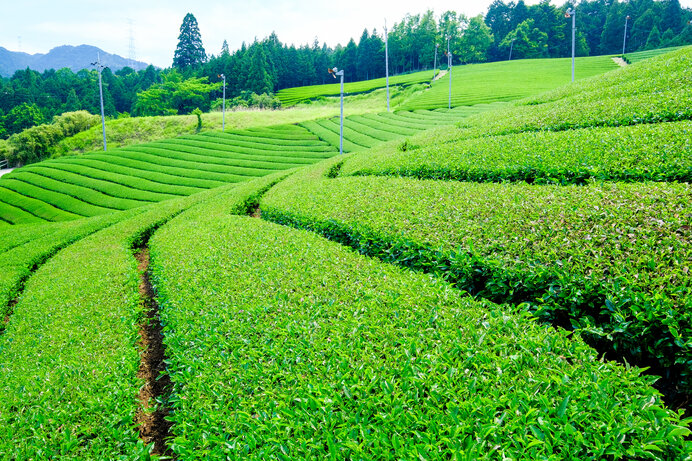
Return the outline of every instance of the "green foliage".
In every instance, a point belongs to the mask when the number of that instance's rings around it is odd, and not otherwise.
[[[527,19],[519,25],[502,40],[499,46],[508,50],[513,42],[512,50],[515,57],[519,59],[534,59],[547,57],[548,53],[548,35],[537,28],[534,28],[534,19]]]
[[[64,114],[54,117],[52,123],[31,127],[10,137],[6,145],[4,156],[11,164],[26,164],[38,162],[50,156],[59,142],[65,138],[74,135],[95,125],[98,118],[85,111],[79,111]]]
[[[208,95],[213,91],[219,88],[220,84],[209,84],[207,77],[184,79],[176,70],[164,75],[164,83],[155,84],[145,91],[138,93],[133,110],[134,115],[147,116],[181,114],[187,114],[192,112],[194,108],[201,108],[207,111],[210,106]]]
[[[19,133],[26,129],[41,124],[45,118],[36,104],[23,103],[14,107],[4,116],[3,123],[6,133],[10,135]]]
[[[686,272],[692,250],[689,237],[687,198],[691,188],[684,184],[591,185],[578,187],[461,183],[373,177],[324,179],[329,164],[321,164],[319,169],[310,170],[271,190],[262,201],[262,217],[277,222],[315,231],[373,257],[440,275],[473,294],[499,302],[522,303],[545,320],[582,331],[594,344],[631,362],[654,366],[657,374],[667,373],[687,393],[692,387],[692,345],[685,338],[692,337],[692,318],[689,313],[691,287]]]
[[[136,376],[139,365],[138,329],[143,316],[138,287],[138,270],[131,250],[141,236],[191,204],[193,199],[169,203],[147,213],[122,216],[124,221],[84,239],[90,233],[107,224],[105,219],[90,221],[90,226],[74,226],[72,240],[83,238],[43,263],[52,253],[44,253],[37,262],[40,267],[26,283],[26,287],[0,340],[0,367],[4,372],[0,387],[0,458],[12,459],[58,458],[63,459],[149,459],[150,448],[143,444],[135,427],[136,397],[143,381]],[[31,249],[41,242],[37,241],[23,245]],[[9,268],[5,257],[2,269]],[[70,230],[64,226],[56,228]]]
[[[632,125],[692,119],[692,95],[688,90],[687,82],[692,78],[692,47],[687,47],[652,58],[646,61],[602,75],[583,80],[525,100],[520,104],[468,122],[473,125],[474,136],[481,134],[504,134],[525,131],[538,131],[547,130],[556,131],[583,127]]]
[[[365,116],[355,116],[345,117],[344,124],[344,152],[353,152],[376,146],[383,142],[398,139],[406,135],[421,131],[429,128],[453,124],[473,114],[490,107],[489,106],[469,110],[465,108],[442,112],[424,111],[415,114],[408,112],[397,112],[393,114],[372,114]],[[338,148],[340,141],[340,122],[338,118],[304,122],[300,124],[320,138]],[[404,122],[403,129],[400,120],[408,115],[413,115],[415,122],[411,123]]]
[[[340,94],[340,83],[331,83],[333,84],[317,85],[283,89],[277,92],[276,97],[281,100],[283,105],[290,106],[300,102],[317,98],[321,96],[332,96]],[[344,88],[345,94],[354,94],[371,91],[380,88],[384,88],[386,83],[385,78],[345,83]],[[430,81],[432,73],[427,71],[390,77],[390,85],[407,86]]]
[[[281,108],[282,104],[281,100],[268,93],[264,93],[259,95],[253,92],[245,91],[238,96],[234,98],[226,100],[226,109],[245,109],[249,108],[262,109],[273,109],[273,110]],[[220,98],[212,103],[211,108],[213,110],[221,110],[223,101]]]
[[[485,23],[482,15],[480,15],[469,19],[468,24],[461,39],[461,44],[460,48],[461,54],[458,58],[463,63],[483,62],[487,60],[487,53],[493,43],[494,38],[490,29]]]
[[[626,54],[625,59],[629,64],[631,64],[647,59],[674,51],[678,50],[685,47],[679,46],[673,46],[675,47],[662,48],[651,50],[642,51],[631,53]]]
[[[609,128],[590,128],[557,132],[537,132],[454,140],[443,144],[424,135],[414,141],[419,145],[402,152],[386,147],[357,156],[345,163],[341,174],[409,176],[419,178],[486,182],[525,181],[529,183],[584,184],[591,180],[644,181],[692,181],[692,121]]]
[[[196,116],[197,118],[197,127],[196,132],[200,132],[202,128],[202,111],[198,108],[197,108],[192,111],[192,114]]]
[[[238,196],[229,192],[177,217],[155,234],[150,242],[154,280],[159,291],[173,391],[169,401],[172,407],[172,447],[178,457],[188,459],[345,459],[402,458],[449,459],[455,456],[540,459],[569,454],[580,459],[601,454],[657,459],[681,457],[689,448],[681,438],[688,433],[675,414],[662,409],[658,398],[637,371],[600,362],[589,348],[559,332],[536,324],[525,315],[466,298],[445,283],[365,258],[315,236],[230,213],[245,211]]]

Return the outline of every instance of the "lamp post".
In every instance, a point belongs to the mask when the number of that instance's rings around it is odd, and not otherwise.
[[[433,67],[433,80],[435,79],[436,75],[437,67],[437,56],[439,47],[439,43],[436,43],[435,46],[434,69]]]
[[[388,54],[388,34],[386,22],[385,18],[384,32],[385,30],[385,55],[386,67],[386,82],[387,104],[387,111],[390,112],[390,100],[389,81],[389,77]]]
[[[340,155],[343,154],[343,129],[344,107],[344,70],[338,70],[337,67],[332,68],[328,69],[328,72],[336,79],[337,76],[340,76],[340,102],[341,100],[340,107]]]
[[[447,37],[447,51],[446,53],[448,60],[449,86],[448,105],[448,109],[451,109],[451,102],[452,80],[452,54],[450,50],[449,45],[450,36],[448,34]]]
[[[103,97],[102,84],[102,72],[106,67],[101,64],[100,59],[100,52],[97,55],[97,61],[91,64],[96,67],[99,77],[100,105],[101,111],[102,130],[103,138],[103,145],[104,151],[107,151],[107,147],[105,126],[104,103]]]
[[[225,74],[220,74],[219,77],[223,79],[223,92],[222,113],[222,132],[226,131],[225,130],[225,107],[226,87],[226,79]]]
[[[576,8],[571,8],[566,11],[565,16],[567,18],[572,18],[572,83],[575,79],[575,46],[576,24]]]
[[[513,48],[513,44],[515,40],[515,38],[514,37],[511,41],[509,55],[509,61],[511,61]]]
[[[622,59],[624,59],[625,52],[626,46],[626,41],[627,33],[628,21],[632,18],[628,15],[627,14],[626,19],[624,32],[623,39],[623,44],[622,55]]]

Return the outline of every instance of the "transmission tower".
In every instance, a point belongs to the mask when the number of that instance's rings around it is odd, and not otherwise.
[[[130,18],[127,19],[129,26],[129,44],[128,63],[129,67],[134,68],[136,60],[136,50],[135,45],[133,20]]]

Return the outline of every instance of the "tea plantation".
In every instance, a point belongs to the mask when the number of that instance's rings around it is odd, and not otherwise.
[[[442,108],[347,116],[345,123],[345,156],[338,155],[338,119],[320,119],[289,125],[197,134],[100,153],[66,157],[22,167],[0,181],[0,459],[459,459],[610,459],[692,460],[692,289],[691,122],[692,48],[687,47],[508,104]],[[160,323],[164,361],[152,362],[140,353]],[[146,369],[163,370],[159,392],[149,396]]]
[[[340,95],[340,83],[330,83],[330,84],[307,86],[283,89],[277,92],[276,97],[286,106],[290,106],[300,102],[326,96],[336,96]],[[433,71],[422,71],[408,74],[404,74],[390,77],[389,81],[390,85],[403,87],[414,84],[432,81]],[[385,87],[386,83],[386,78],[381,78],[362,81],[344,83],[344,94],[354,94],[366,92]],[[327,69],[324,69],[326,75]]]

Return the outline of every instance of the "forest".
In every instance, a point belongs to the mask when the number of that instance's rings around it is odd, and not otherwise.
[[[138,72],[126,67],[114,73],[107,67],[103,72],[105,114],[109,117],[187,114],[198,108],[206,112],[220,105],[222,75],[226,75],[228,106],[278,106],[271,94],[283,88],[326,83],[331,80],[326,68],[336,66],[344,69],[346,82],[384,77],[384,29],[364,30],[358,39],[332,48],[318,41],[300,46],[282,43],[276,33],[231,51],[225,41],[218,54],[206,54],[194,15],[188,14],[183,21],[172,68],[160,69],[151,66]],[[407,15],[388,30],[388,42],[391,72],[399,74],[432,68],[437,55],[437,66],[446,67],[444,53],[448,45],[453,57],[453,65],[509,59],[510,49],[513,59],[564,57],[571,53],[571,20],[564,17],[569,4],[557,8],[546,0],[528,7],[523,0],[508,2],[494,0],[484,16],[470,17],[450,10],[438,15],[429,10],[421,14]],[[627,52],[692,43],[692,10],[681,7],[678,0],[632,0],[628,2],[593,0],[576,4],[576,53],[580,56],[621,53],[627,17]],[[68,69],[50,70],[41,73],[28,69],[16,72],[10,79],[0,79],[0,140],[31,127],[50,122],[54,116],[67,112],[85,110],[93,114],[99,113],[98,73],[93,69],[74,73]]]

